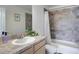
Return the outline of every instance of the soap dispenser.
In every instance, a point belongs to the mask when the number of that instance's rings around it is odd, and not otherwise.
[[[7,43],[9,38],[8,39],[7,32],[2,32],[2,41],[3,43]]]

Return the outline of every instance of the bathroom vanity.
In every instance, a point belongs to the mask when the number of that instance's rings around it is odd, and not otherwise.
[[[45,54],[45,46],[44,48],[45,44],[45,36],[36,36],[35,39],[35,41],[29,44],[23,45],[13,45],[12,42],[14,40],[10,40],[8,43],[4,44],[1,44],[0,47],[0,54]]]
[[[39,41],[30,46],[28,47],[30,48],[24,48],[26,49],[22,51],[22,50],[18,53],[27,54],[25,53],[32,54],[45,54],[45,46],[44,48],[45,44],[45,40],[40,40],[42,41]]]

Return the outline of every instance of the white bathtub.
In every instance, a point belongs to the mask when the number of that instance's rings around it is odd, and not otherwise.
[[[79,54],[79,49],[78,44],[75,43],[62,40],[54,40],[49,44],[48,44],[45,46],[47,51],[48,51],[49,54],[54,54],[56,52],[64,54]]]

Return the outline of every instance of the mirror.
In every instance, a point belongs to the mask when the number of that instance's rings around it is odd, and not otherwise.
[[[32,27],[32,5],[0,5],[0,7],[5,9],[6,10],[6,14],[4,18],[3,19],[5,18],[5,22],[6,26],[4,27],[6,27],[5,31],[9,33],[7,34],[13,35],[17,34],[17,35],[22,33],[26,31],[25,30],[29,27]],[[3,13],[4,13],[4,12],[3,11]],[[3,15],[4,17],[4,14]],[[0,24],[1,24],[1,23],[0,22]]]

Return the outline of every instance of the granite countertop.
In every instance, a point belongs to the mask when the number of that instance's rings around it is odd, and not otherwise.
[[[26,48],[26,49],[35,43],[39,41],[44,40],[45,36],[36,36],[35,39],[36,40],[32,43],[25,45],[13,45],[11,42],[14,40],[9,40],[8,43],[4,44],[1,44],[0,47],[0,54],[13,54],[17,53],[17,52],[22,50],[22,49]]]

